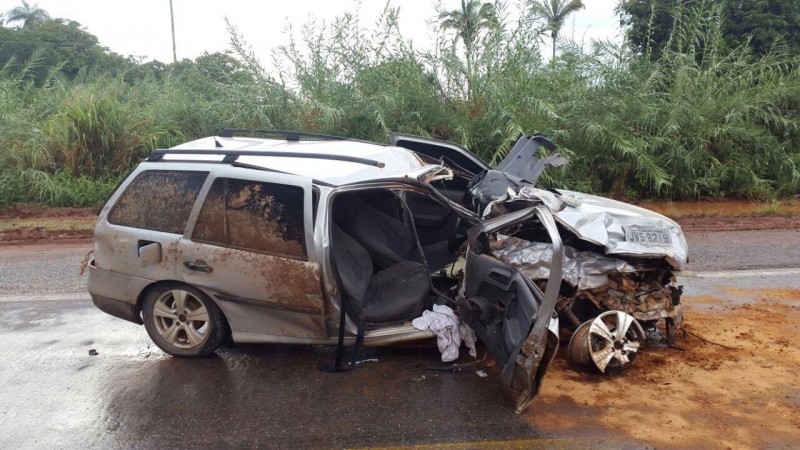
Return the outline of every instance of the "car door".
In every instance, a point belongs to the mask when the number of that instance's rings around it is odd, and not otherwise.
[[[213,294],[230,323],[235,341],[248,342],[300,342],[327,337],[323,318],[324,308],[319,267],[313,245],[312,185],[309,179],[293,175],[244,168],[224,167],[214,171],[201,192],[202,202],[195,207],[186,232],[178,244],[178,277],[183,281],[205,289]]]
[[[558,319],[554,311],[561,280],[562,247],[557,228],[549,211],[541,205],[501,216],[470,228],[468,232],[469,243],[464,271],[464,281],[458,301],[458,311],[460,316],[474,331],[495,359],[501,371],[501,380],[510,387],[515,397],[517,413],[523,411],[536,396],[541,386],[542,379],[558,347]],[[515,268],[508,265],[493,257],[489,247],[489,234],[503,231],[523,222],[537,220],[546,229],[554,248],[551,269],[545,293]]]

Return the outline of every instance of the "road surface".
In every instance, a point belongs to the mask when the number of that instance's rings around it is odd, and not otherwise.
[[[372,350],[371,357],[379,359],[352,372],[337,374],[321,373],[315,365],[333,360],[332,348],[321,346],[229,346],[208,359],[188,360],[167,357],[151,343],[142,327],[108,316],[93,307],[85,291],[85,280],[77,276],[79,263],[91,245],[80,243],[64,245],[40,244],[0,248],[0,388],[0,448],[257,447],[386,446],[446,443],[460,446],[533,447],[642,447],[647,443],[589,426],[581,432],[554,433],[552,424],[536,423],[536,412],[523,416],[514,414],[511,399],[495,374],[482,379],[472,371],[452,374],[425,369],[439,358],[435,347]],[[693,275],[680,279],[686,286],[685,296],[714,295],[721,285],[800,288],[800,233],[794,230],[689,234]],[[561,413],[580,417],[581,409],[573,405]]]

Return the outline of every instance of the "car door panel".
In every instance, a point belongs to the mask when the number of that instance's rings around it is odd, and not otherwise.
[[[505,215],[485,222],[470,229],[463,290],[458,300],[459,316],[473,329],[495,359],[501,371],[501,380],[510,386],[515,397],[518,412],[524,410],[538,393],[542,379],[558,346],[557,319],[554,309],[561,281],[562,246],[556,226],[549,211],[543,207],[534,207]],[[488,244],[488,235],[526,221],[538,219],[548,232],[554,248],[550,275],[545,293],[517,270],[491,256]]]
[[[320,270],[313,251],[311,182],[307,179],[292,175],[233,168],[215,174],[202,194],[204,201],[193,214],[194,223],[178,244],[178,278],[208,291],[215,297],[229,320],[235,339],[240,335],[280,336],[286,338],[326,338],[327,333],[323,318],[325,310]],[[284,221],[287,209],[291,209],[297,217],[293,228]],[[292,188],[298,195],[282,203],[282,190]],[[291,236],[284,241],[281,237]]]

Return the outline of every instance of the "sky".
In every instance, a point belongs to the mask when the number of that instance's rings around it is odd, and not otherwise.
[[[204,52],[224,51],[229,49],[229,38],[225,23],[225,16],[237,28],[262,62],[269,62],[271,50],[287,42],[286,25],[290,22],[296,30],[311,19],[330,22],[345,12],[358,10],[362,24],[370,25],[374,23],[385,6],[385,0],[290,0],[231,0],[221,1],[199,0],[173,0],[178,59],[193,59]],[[169,0],[29,0],[55,17],[67,18],[81,23],[87,31],[97,36],[102,45],[121,55],[141,57],[145,61],[155,59],[165,62],[172,62]],[[561,34],[589,44],[594,39],[621,41],[618,18],[614,16],[614,8],[619,0],[585,0],[586,8],[570,17]],[[392,0],[391,5],[400,7],[399,25],[404,38],[412,40],[416,48],[425,48],[431,40],[432,32],[428,22],[436,16],[435,2],[431,0]],[[21,0],[0,0],[0,14],[21,4]],[[441,0],[442,7],[447,10],[459,8],[461,0]],[[543,54],[550,54],[546,43]]]

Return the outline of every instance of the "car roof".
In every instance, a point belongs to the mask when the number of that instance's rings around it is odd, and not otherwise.
[[[170,150],[202,150],[234,151],[240,155],[235,162],[302,176],[333,185],[340,185],[379,179],[411,177],[415,179],[421,174],[440,166],[427,164],[413,152],[404,148],[354,140],[292,140],[245,137],[223,137],[218,136],[198,139],[174,146]],[[200,161],[217,160],[221,161],[222,155],[192,155],[191,159]],[[171,152],[164,155],[163,160],[186,160],[186,155]],[[248,155],[247,152],[266,152],[278,152],[281,156]],[[358,162],[359,159],[370,160],[378,164]]]

